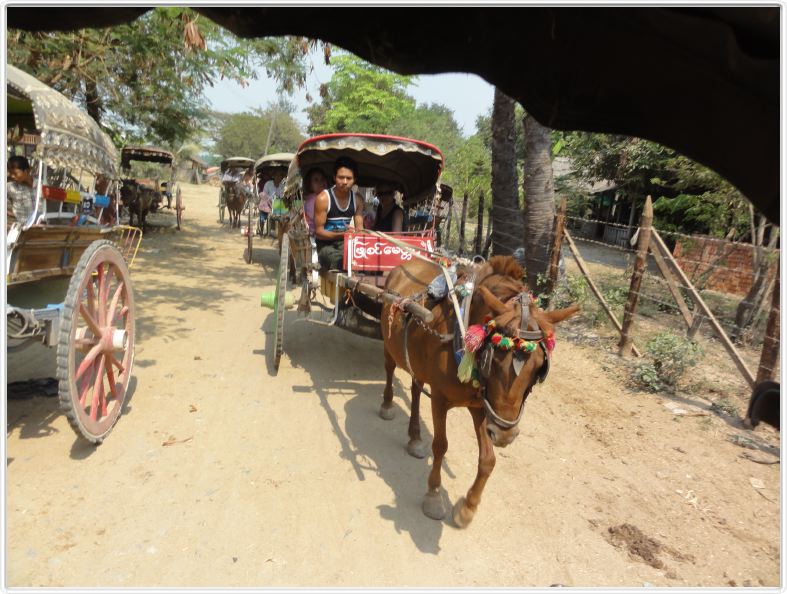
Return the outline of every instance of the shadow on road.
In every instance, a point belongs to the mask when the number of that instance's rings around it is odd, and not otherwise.
[[[383,364],[382,342],[357,336],[343,330],[307,323],[293,323],[297,315],[289,311],[285,323],[285,353],[290,365],[304,369],[311,377],[312,385],[293,386],[293,391],[317,397],[340,444],[339,456],[351,464],[359,481],[365,481],[368,472],[379,476],[390,487],[395,499],[394,505],[376,505],[381,517],[392,522],[397,533],[406,532],[421,552],[435,554],[439,552],[439,542],[446,521],[440,522],[426,518],[421,509],[422,496],[426,492],[428,474],[431,467],[431,456],[421,460],[409,456],[405,448],[408,438],[407,430],[411,404],[409,392],[395,376],[393,385],[396,416],[392,421],[385,421],[378,416],[383,391],[385,374]],[[332,396],[349,393],[356,394],[344,404],[345,421],[343,427],[334,407]],[[431,432],[422,423],[422,438],[429,447],[432,439]],[[421,416],[430,414],[428,398],[422,398]],[[272,331],[273,316],[269,315],[263,327]],[[450,477],[454,475],[445,463],[443,468]]]

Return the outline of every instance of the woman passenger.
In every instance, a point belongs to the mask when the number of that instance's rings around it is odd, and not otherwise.
[[[311,234],[315,234],[314,210],[317,196],[328,187],[328,180],[323,171],[315,167],[308,172],[304,179],[304,196],[303,205],[305,217]]]

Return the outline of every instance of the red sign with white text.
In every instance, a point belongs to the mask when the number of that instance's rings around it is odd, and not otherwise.
[[[413,259],[413,253],[389,242],[380,237],[362,234],[349,233],[345,235],[343,264],[348,273],[359,272],[387,271]],[[423,256],[428,257],[435,247],[435,238],[433,233],[426,233],[420,232],[416,235],[404,233],[394,233],[388,234],[399,242],[412,246]]]

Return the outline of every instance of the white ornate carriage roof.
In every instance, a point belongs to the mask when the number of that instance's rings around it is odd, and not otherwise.
[[[36,148],[36,155],[43,155],[46,163],[55,167],[82,168],[92,173],[116,178],[118,156],[114,145],[108,136],[88,114],[63,95],[39,81],[34,77],[11,65],[6,65],[7,84],[16,92],[31,101],[33,115],[37,129],[40,133],[40,140]]]
[[[371,187],[380,182],[392,182],[402,187],[408,201],[434,193],[444,166],[443,155],[437,147],[419,140],[384,135],[355,133],[340,133],[314,137],[303,142],[290,166],[284,195],[295,194],[300,189],[301,177],[314,167],[320,168],[329,180],[333,178],[333,164],[339,156],[349,156],[357,162],[359,171],[356,183],[360,186]]]
[[[294,157],[294,153],[275,153],[266,155],[258,159],[255,163],[255,171],[258,171],[262,167],[266,166],[273,167],[288,167]]]

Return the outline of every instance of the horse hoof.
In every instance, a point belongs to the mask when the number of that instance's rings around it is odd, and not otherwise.
[[[393,405],[386,407],[385,405],[381,405],[379,412],[380,417],[385,420],[392,420],[395,415],[395,410]]]
[[[457,527],[462,528],[466,528],[471,522],[475,512],[469,509],[466,503],[466,499],[462,496],[454,505],[452,514],[453,520]]]
[[[427,454],[427,450],[422,440],[418,439],[419,440],[410,440],[407,445],[407,451],[409,455],[416,458],[421,459],[425,458]]]
[[[445,511],[440,493],[428,493],[423,497],[422,507],[423,513],[428,517],[435,520],[442,520],[445,514]]]

